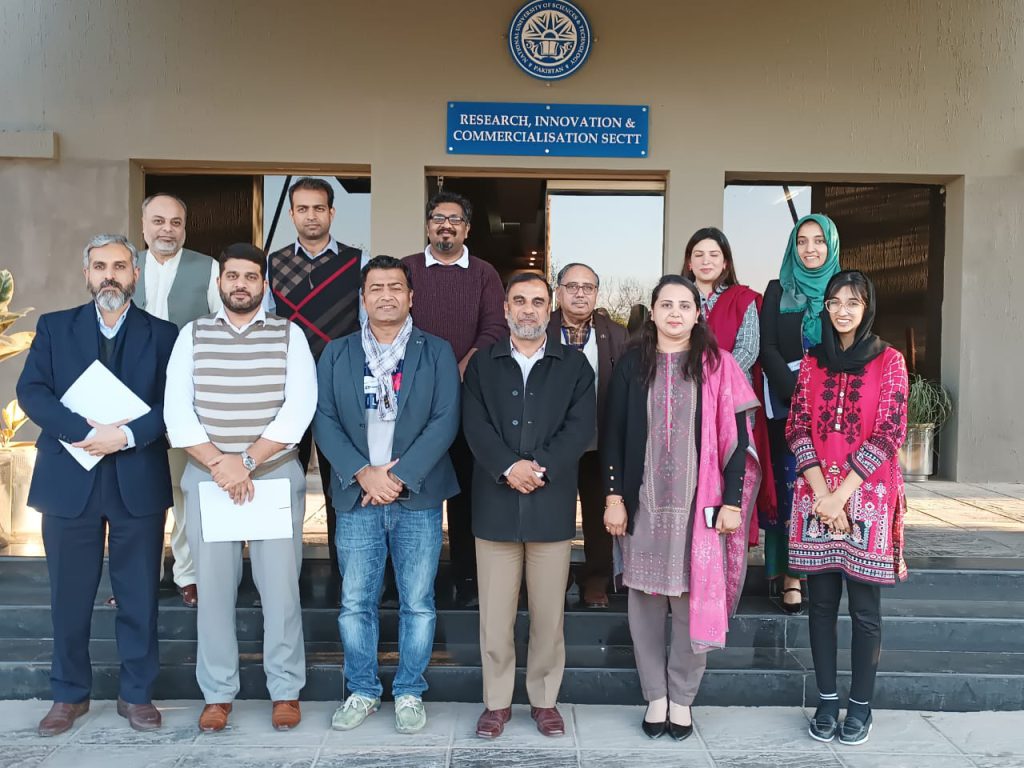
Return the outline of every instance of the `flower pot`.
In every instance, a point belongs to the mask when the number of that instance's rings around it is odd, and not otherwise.
[[[933,424],[909,424],[905,441],[899,452],[899,462],[905,480],[912,482],[926,481],[934,472],[934,459],[935,453],[934,444],[935,430]]]
[[[39,529],[38,516],[27,507],[27,500],[36,454],[35,443],[19,442],[0,448],[0,542],[5,546],[15,534]]]

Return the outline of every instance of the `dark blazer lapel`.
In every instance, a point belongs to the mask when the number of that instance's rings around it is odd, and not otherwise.
[[[72,326],[72,331],[75,341],[74,347],[78,350],[84,362],[83,370],[93,362],[99,359],[98,323],[95,304],[91,302],[78,308]]]
[[[358,413],[365,411],[364,373],[366,361],[361,342],[361,336],[354,334],[348,338],[348,354],[350,377],[355,393]],[[343,406],[339,404],[339,413],[343,413]]]
[[[411,390],[424,344],[424,338],[422,332],[414,328],[407,344],[402,371],[401,387],[398,396],[398,406],[397,421],[400,421],[405,404],[409,398],[401,393],[408,394]]]
[[[139,365],[150,346],[152,331],[148,318],[142,310],[135,306],[129,306],[121,332],[125,334],[123,342],[123,362],[121,373],[121,380],[141,397],[148,392],[154,372],[143,365]]]

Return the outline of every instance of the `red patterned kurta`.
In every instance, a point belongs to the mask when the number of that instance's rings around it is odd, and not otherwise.
[[[819,366],[814,357],[804,355],[787,423],[786,436],[797,463],[798,477],[794,491],[789,540],[790,564],[795,571],[810,573],[841,570],[848,577],[861,582],[889,585],[906,578],[906,566],[903,557],[903,529],[906,506],[903,479],[898,463],[898,451],[905,438],[908,379],[904,356],[891,347],[867,365],[862,375],[832,373]],[[830,492],[836,489],[852,469],[864,480],[846,505],[852,528],[847,534],[833,533],[813,515],[814,493],[802,474],[812,466],[820,466]]]

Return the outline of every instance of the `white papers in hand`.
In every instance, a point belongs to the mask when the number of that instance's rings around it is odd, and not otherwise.
[[[228,493],[211,481],[198,483],[203,537],[204,542],[239,541],[292,538],[293,532],[292,525],[290,481],[286,478],[253,481],[255,491],[253,500],[238,506],[231,499]]]
[[[61,403],[77,414],[100,424],[109,424],[137,419],[150,411],[150,407],[136,395],[107,368],[97,360],[92,363],[68,389],[61,398]],[[61,441],[66,450],[87,470],[91,470],[102,458],[91,455],[84,450]]]

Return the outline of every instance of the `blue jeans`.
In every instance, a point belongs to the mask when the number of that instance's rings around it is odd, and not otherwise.
[[[372,698],[381,696],[383,689],[378,673],[379,603],[386,558],[390,549],[399,595],[399,663],[392,689],[394,697],[409,694],[420,697],[428,687],[423,674],[430,660],[436,621],[434,586],[442,540],[441,509],[407,510],[397,505],[371,506],[337,514],[336,542],[342,578],[342,594],[339,627],[344,653],[344,675],[350,693]]]

